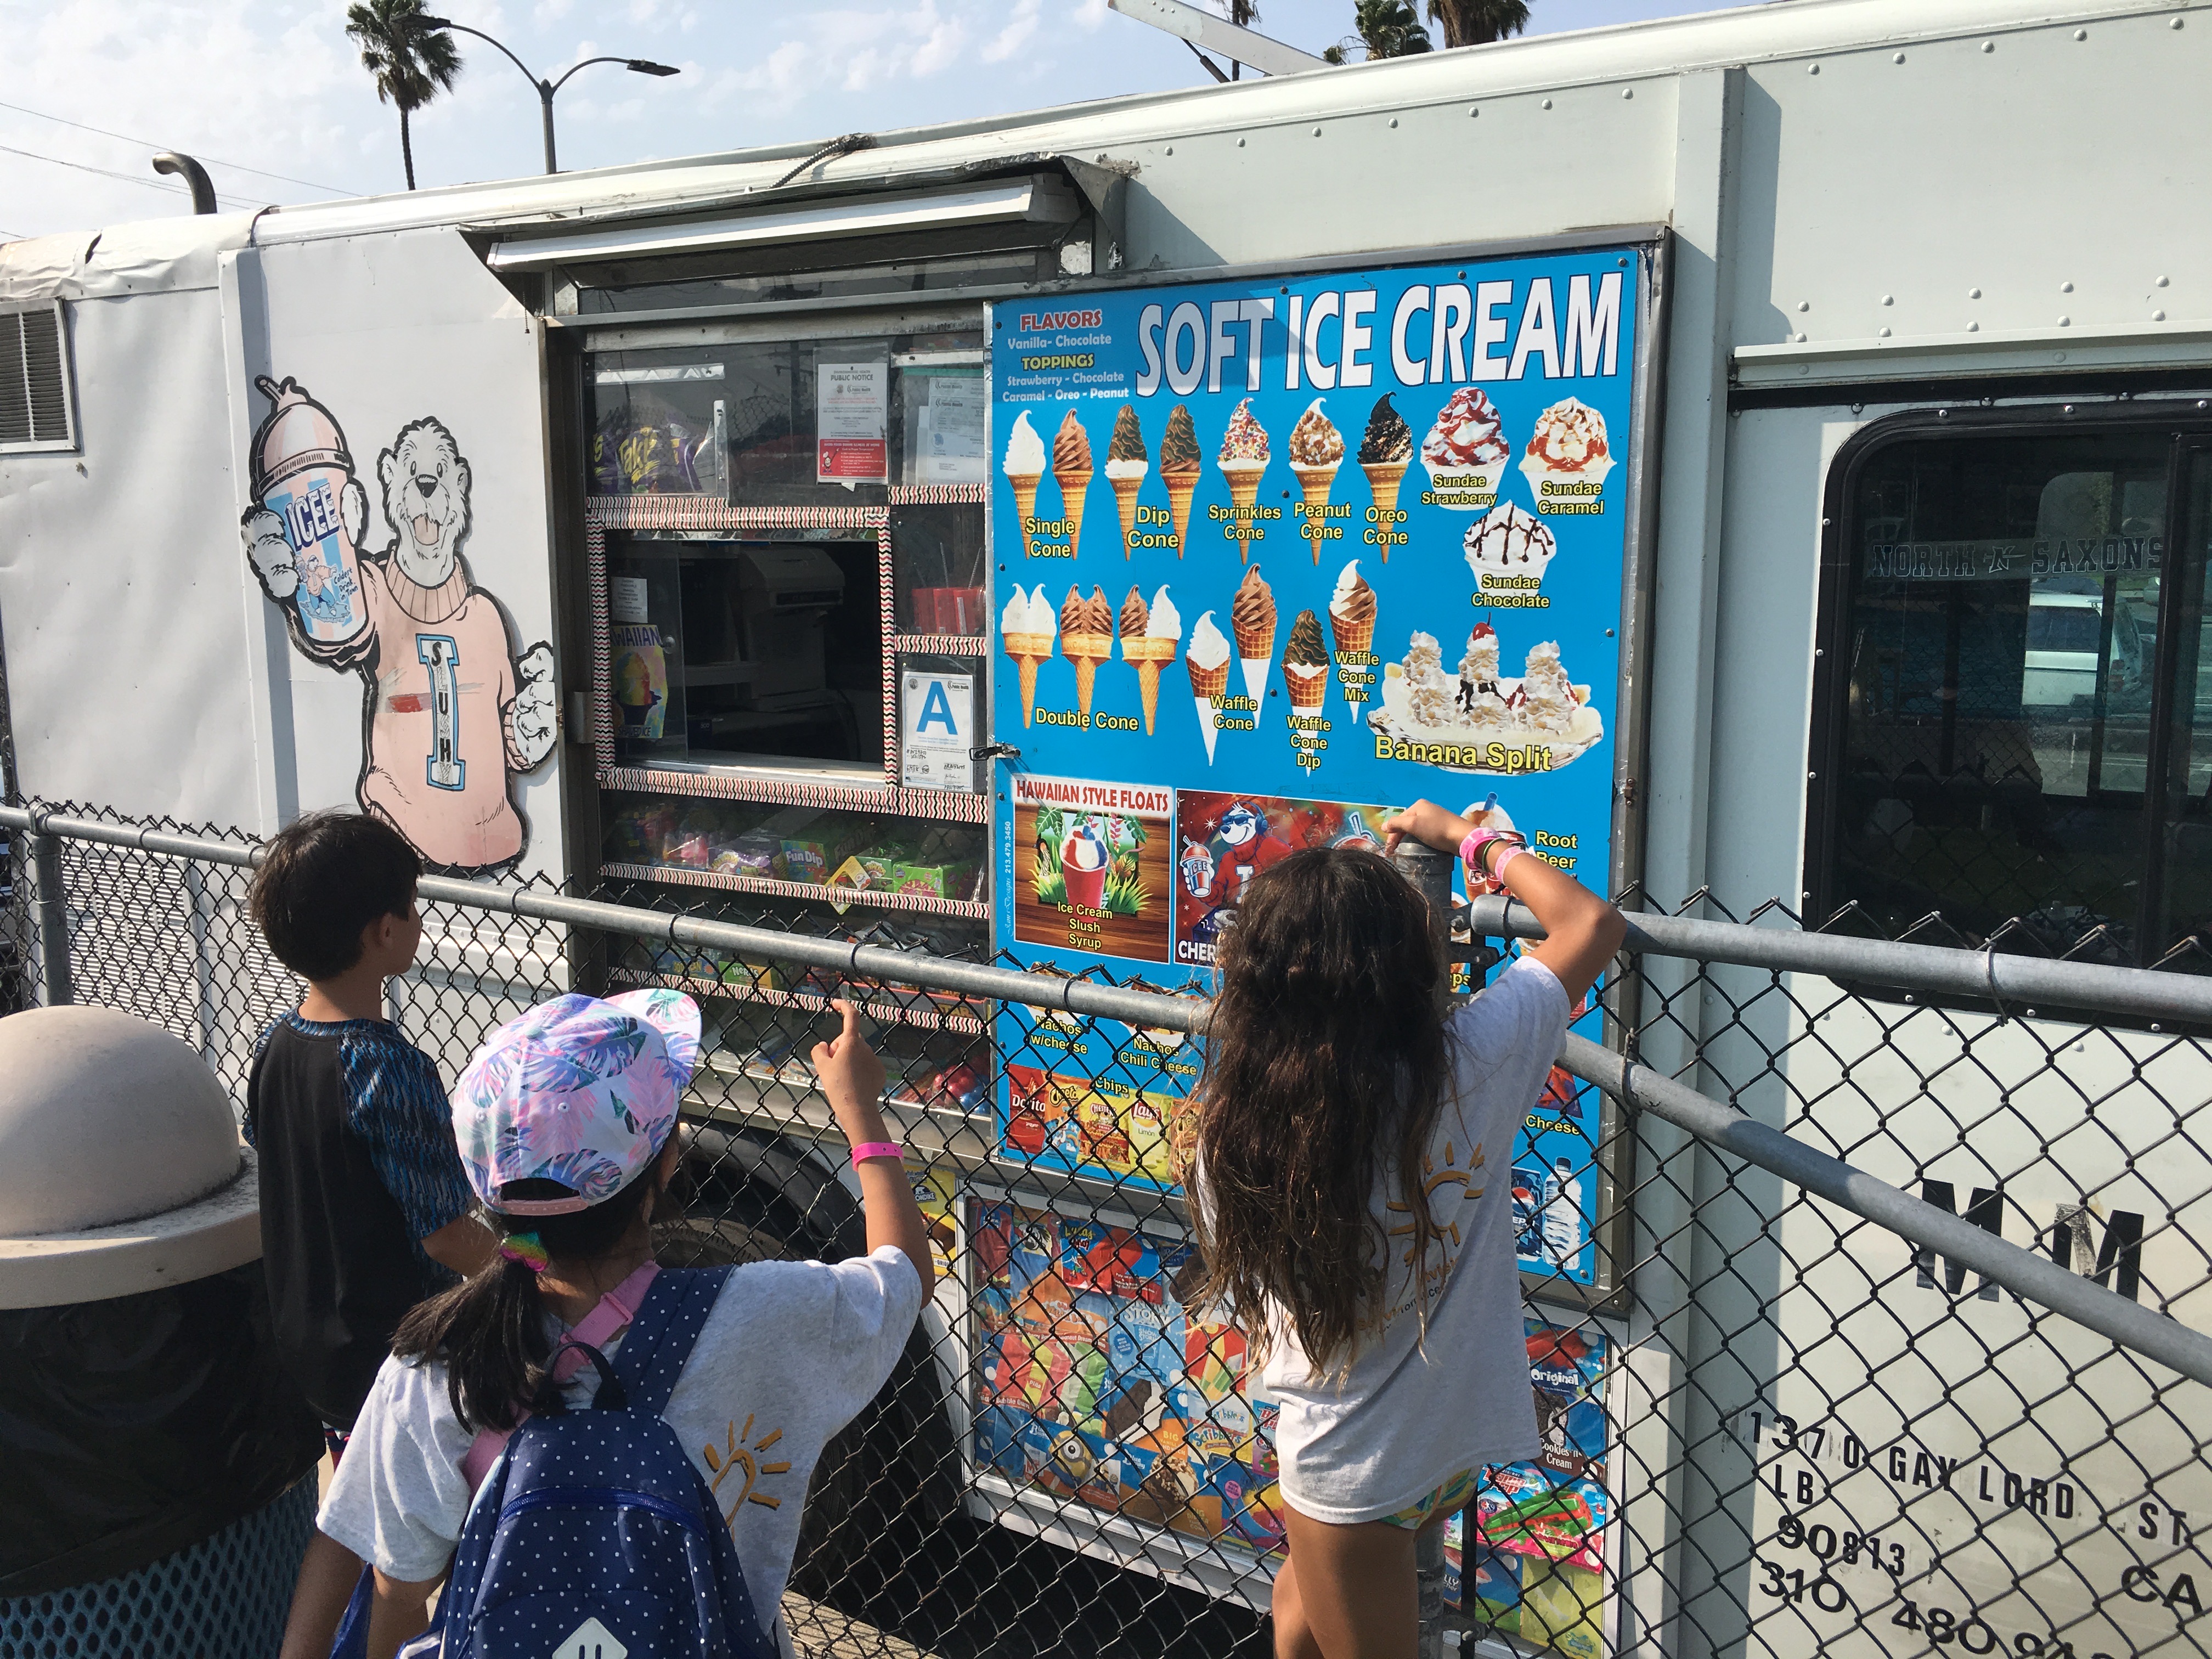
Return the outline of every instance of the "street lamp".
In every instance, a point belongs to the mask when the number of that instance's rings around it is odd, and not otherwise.
[[[494,46],[531,80],[541,100],[545,171],[549,175],[557,172],[552,101],[556,93],[578,70],[597,64],[620,63],[630,71],[661,78],[680,74],[680,69],[645,59],[605,56],[584,59],[571,66],[558,80],[550,81],[532,72],[510,50],[491,35],[441,16],[421,16],[412,20],[412,27],[428,30],[445,29],[467,33]]]

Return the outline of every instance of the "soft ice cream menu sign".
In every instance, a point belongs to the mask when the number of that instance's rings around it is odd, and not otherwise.
[[[999,946],[1041,972],[1079,973],[1095,963],[1167,988],[1204,988],[1219,921],[1253,873],[1304,844],[1374,837],[1382,812],[1420,796],[1488,811],[1528,836],[1534,849],[1601,891],[1607,884],[1640,253],[1609,249],[1548,257],[1243,283],[1141,289],[996,307],[992,334],[995,738],[1022,750],[998,778]],[[1079,1078],[1104,1076],[1158,1099],[1170,1140],[1195,1065],[1188,1044],[1164,1050],[1120,1032],[1036,1031],[1011,1013],[1007,1054],[1066,1064],[1040,1096],[1067,1109],[1007,1112],[1048,1159],[1151,1174]],[[1554,1172],[1565,1143],[1520,1149],[1515,1162]],[[1127,1054],[1176,1062],[1132,1079]]]

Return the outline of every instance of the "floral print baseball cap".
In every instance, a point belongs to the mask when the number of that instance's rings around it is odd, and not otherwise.
[[[487,1206],[505,1214],[547,1215],[579,1212],[615,1195],[653,1162],[677,1121],[680,1096],[700,1058],[702,1018],[693,1000],[672,990],[650,988],[604,1000],[571,994],[536,1006],[503,1024],[473,1057],[452,1095],[453,1121],[459,1150],[471,1188]],[[574,1190],[574,1198],[503,1200],[507,1184],[529,1179],[552,1181]]]

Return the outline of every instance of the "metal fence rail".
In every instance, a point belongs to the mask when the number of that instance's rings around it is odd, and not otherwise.
[[[2212,1569],[2191,1521],[2212,1512],[2212,981],[1802,931],[1775,905],[1752,927],[1644,906],[1602,1001],[1607,1046],[1570,1036],[1540,1112],[1584,1135],[1590,1272],[1552,1267],[1523,1277],[1545,1456],[1486,1479],[1445,1621],[1487,1651],[1759,1656],[2199,1652]],[[853,937],[633,883],[588,895],[425,878],[424,957],[393,992],[394,1016],[451,1078],[497,1022],[547,994],[668,982],[700,997],[714,1052],[694,1083],[689,1212],[665,1241],[671,1261],[845,1252],[858,1242],[829,1112],[799,1063],[834,993],[861,1000],[892,1072],[887,1099],[937,1231],[946,1281],[885,1395],[833,1446],[813,1484],[790,1614],[802,1650],[1258,1655],[1275,1532],[1268,1407],[1243,1370],[1242,1338],[1192,1304],[1185,1209],[1165,1170],[1190,1129],[1159,1078],[1194,1076],[1206,1003],[1093,976],[1068,981],[947,957],[885,928]],[[74,998],[131,1007],[194,1042],[236,1093],[264,1024],[297,994],[242,916],[251,841],[35,805],[0,809],[15,852],[8,971],[17,1001]],[[1519,908],[1489,899],[1464,908],[1462,956],[1537,931]],[[1563,1195],[1515,1158],[1510,1175],[1529,1239],[1559,1220]]]

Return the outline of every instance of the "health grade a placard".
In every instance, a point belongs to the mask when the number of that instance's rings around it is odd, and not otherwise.
[[[1127,290],[994,308],[991,447],[996,548],[995,732],[1023,750],[1023,768],[1054,775],[1354,801],[1484,799],[1493,787],[1515,822],[1561,836],[1583,879],[1603,878],[1607,840],[1641,254],[1607,251],[1267,282]]]

